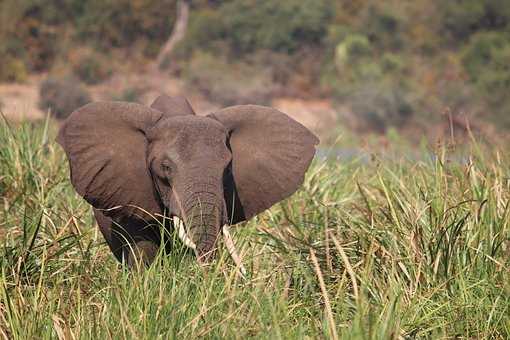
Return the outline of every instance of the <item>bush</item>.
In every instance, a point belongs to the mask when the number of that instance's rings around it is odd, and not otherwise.
[[[53,116],[58,119],[64,119],[76,109],[86,104],[91,101],[91,97],[85,88],[78,80],[71,77],[59,78],[48,77],[40,84],[40,98],[39,107],[43,110],[50,110]]]
[[[237,51],[244,52],[250,52],[257,49],[266,49],[290,52],[294,51],[303,45],[317,44],[325,35],[332,11],[326,0],[284,0],[276,2],[271,0],[258,1],[250,0],[241,0],[227,3],[222,10],[228,37]]]
[[[278,95],[302,97],[307,96],[320,96],[319,77],[323,67],[322,62],[325,58],[321,51],[310,47],[311,48],[303,48],[291,54],[266,50],[255,51],[244,58],[245,62],[243,64],[257,70],[262,70],[263,74],[268,80],[273,82],[272,90],[278,90]]]
[[[414,100],[411,89],[411,82],[401,78],[406,69],[406,65],[404,60],[399,54],[377,52],[367,36],[360,34],[348,34],[337,46],[335,50],[335,68],[327,70],[328,74],[323,76],[323,86],[330,88],[335,98],[344,105],[350,106],[356,118],[369,130],[384,132],[389,126],[401,126],[409,120],[413,114],[420,110],[418,103]]]
[[[369,5],[362,18],[361,32],[365,34],[374,45],[380,48],[393,49],[401,49],[404,45],[404,36],[405,24],[404,15],[400,14],[402,5],[399,3],[393,4],[385,2],[375,2],[375,4]]]
[[[20,60],[14,59],[15,58],[6,57],[0,64],[0,81],[13,82],[22,82],[26,80],[28,76],[28,73],[24,63]]]
[[[189,86],[193,87],[193,90],[198,90],[210,100],[223,105],[248,104],[254,104],[267,105],[270,101],[274,93],[275,87],[273,83],[269,72],[259,67],[255,67],[243,62],[229,62],[225,59],[202,52],[196,52],[192,57],[187,68],[183,74]]]
[[[264,0],[240,0],[224,2],[217,10],[205,9],[192,12],[189,29],[185,44],[188,49],[198,46],[209,51],[219,50],[218,41],[223,40],[227,45],[229,50],[238,56],[249,54],[256,50],[264,49],[279,52],[293,52],[307,45],[316,45],[320,43],[325,35],[333,12],[331,4],[328,0],[284,0],[280,1]]]
[[[386,53],[382,56],[381,61],[381,65],[382,71],[386,73],[393,72],[397,72],[403,69],[405,65],[404,61],[402,59],[399,55],[391,53]]]
[[[221,52],[225,44],[224,43],[219,42],[225,38],[225,29],[221,12],[217,10],[213,10],[206,8],[201,10],[191,11],[188,27],[185,39],[181,42],[177,52],[182,52],[187,58],[191,55],[194,49],[198,47],[203,50],[211,52]]]
[[[87,1],[77,0],[28,0],[24,1],[8,0],[1,0],[0,5],[0,50],[8,44],[9,56],[17,58],[21,57],[31,70],[41,71],[50,69],[54,60],[60,56],[69,43],[71,48],[85,44],[94,47],[100,47],[109,50],[113,47],[132,47],[134,43],[144,42],[136,45],[135,50],[142,45],[144,55],[155,55],[161,45],[168,37],[172,29],[175,12],[175,0],[116,0],[112,1],[94,0]]]
[[[353,27],[346,25],[334,24],[330,24],[332,25],[328,25],[326,36],[324,40],[325,46],[329,48],[333,48],[337,46],[341,42],[346,39],[347,36],[353,33]]]
[[[335,51],[335,62],[337,75],[343,83],[356,87],[368,82],[380,81],[383,77],[388,76],[398,68],[403,68],[403,63],[397,56],[389,53],[384,53],[378,60],[374,56],[373,48],[366,36],[358,34],[353,34],[347,36],[337,47]]]
[[[134,102],[139,103],[143,103],[143,97],[146,92],[145,88],[139,87],[128,87],[123,90],[119,93],[112,96],[112,100],[119,101]]]
[[[497,29],[502,29],[510,25],[510,2],[506,1],[482,0],[458,0],[456,1],[443,1],[439,2],[438,7],[441,19],[442,30],[447,33],[451,37],[453,41],[464,40],[468,38],[473,34],[480,30]]]
[[[493,68],[498,68],[502,71],[506,70],[504,56],[506,49],[510,48],[510,39],[505,33],[495,32],[483,32],[475,35],[471,38],[468,45],[464,49],[462,56],[463,65],[472,80],[477,81],[483,74],[486,70]]]
[[[360,61],[361,58],[369,57],[372,51],[369,40],[366,36],[358,34],[354,34],[350,35],[347,35],[343,41],[337,45],[335,52],[335,60],[337,67],[341,70],[350,65]]]
[[[94,40],[98,44],[106,48],[117,47],[128,47],[138,40],[146,40],[159,45],[168,38],[172,29],[176,6],[176,0],[119,0],[113,1],[91,0],[89,1],[84,1],[83,8],[77,21],[77,28],[79,36],[86,41]],[[153,51],[150,47],[148,50]]]
[[[111,76],[113,72],[110,61],[100,54],[87,49],[83,49],[71,55],[70,62],[73,73],[76,76],[85,83],[91,85],[97,84],[102,82]]]
[[[390,126],[402,126],[413,115],[414,109],[409,98],[409,94],[404,87],[392,86],[388,84],[377,84],[364,86],[351,94],[351,107],[355,115],[367,123],[374,131],[384,132]]]
[[[62,1],[51,0],[45,1],[27,1],[5,0],[0,2],[0,24],[0,48],[5,53],[0,53],[16,59],[18,61],[23,61],[32,71],[40,71],[46,69],[51,63],[58,51],[61,39],[57,35],[60,31],[56,26],[52,27],[49,25],[56,25],[60,23],[52,18],[51,13],[63,12],[64,8],[59,8],[57,2],[61,3]],[[68,19],[67,13],[60,18]]]
[[[508,119],[508,112],[510,109],[510,100],[508,96],[510,92],[510,38],[503,33],[495,32],[486,32],[474,35],[470,40],[469,44],[465,47],[462,58],[463,64],[470,78],[486,101],[491,106],[491,110],[496,113],[504,124],[510,124],[510,119]]]

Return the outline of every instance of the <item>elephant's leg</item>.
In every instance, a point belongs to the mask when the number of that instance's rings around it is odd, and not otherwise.
[[[126,263],[130,268],[141,262],[147,266],[152,263],[158,252],[161,240],[159,231],[157,226],[148,225],[144,222],[131,219],[120,223],[116,223],[98,210],[94,209],[94,215],[97,221],[99,228],[105,239],[110,249],[119,262]]]
[[[122,248],[123,244],[118,237],[112,237],[112,227],[113,221],[100,212],[99,210],[93,209],[94,215],[100,230],[108,245],[110,249],[118,261],[122,262]]]

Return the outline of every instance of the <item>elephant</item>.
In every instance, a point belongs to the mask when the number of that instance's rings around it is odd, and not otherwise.
[[[186,98],[161,95],[149,106],[135,103],[108,101],[90,103],[74,111],[62,124],[56,140],[64,148],[69,164],[71,182],[77,193],[91,205],[98,225],[110,249],[118,260],[131,266],[138,261],[150,266],[161,246],[169,247],[162,239],[161,228],[177,233],[185,245],[193,249],[200,263],[208,263],[216,249],[216,243],[222,227],[228,248],[232,243],[227,227],[249,219],[294,193],[303,182],[305,173],[313,159],[319,139],[305,127],[280,111],[268,107],[253,105],[237,105],[218,110],[205,116],[197,115]]]

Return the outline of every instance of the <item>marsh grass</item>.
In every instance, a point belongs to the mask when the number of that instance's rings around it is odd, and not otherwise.
[[[374,156],[369,162],[354,159],[347,162],[317,161],[308,173],[302,189],[289,199],[232,232],[250,274],[246,280],[240,279],[223,246],[217,259],[206,269],[199,267],[191,254],[180,248],[170,255],[160,254],[150,269],[129,271],[116,263],[94,224],[90,208],[73,190],[69,182],[67,164],[61,149],[53,140],[56,128],[53,124],[25,124],[11,127],[4,120],[0,124],[0,336],[17,339],[48,338],[72,339],[79,338],[248,338],[344,338],[348,339],[427,338],[510,338],[510,173],[507,155],[474,143],[463,147],[466,157],[459,158],[447,147],[439,147],[419,161]]]

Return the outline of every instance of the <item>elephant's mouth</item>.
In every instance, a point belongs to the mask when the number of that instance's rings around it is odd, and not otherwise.
[[[230,255],[240,272],[243,277],[246,275],[246,270],[236,249],[229,231],[229,225],[223,225],[222,232],[225,244]],[[183,243],[186,247],[191,248],[197,255],[197,247],[193,240],[189,236],[186,230],[184,222],[177,216],[173,216],[172,218],[175,229],[179,238]]]

